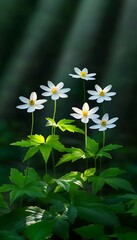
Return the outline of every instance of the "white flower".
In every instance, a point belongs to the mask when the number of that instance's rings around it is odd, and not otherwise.
[[[96,125],[93,125],[88,128],[93,129],[98,129],[100,131],[104,131],[108,128],[113,128],[117,125],[113,124],[113,123],[118,120],[118,117],[113,118],[109,120],[109,115],[106,113],[105,113],[100,121],[100,119],[92,119],[94,123],[95,121]]]
[[[70,88],[66,88],[62,89],[64,85],[64,84],[65,83],[61,82],[55,86],[51,81],[49,81],[48,82],[47,81],[48,87],[44,85],[40,85],[40,88],[44,90],[45,92],[41,94],[44,96],[51,96],[52,101],[53,100],[56,100],[60,98],[58,97],[62,98],[66,98],[69,96],[66,94],[65,93],[71,90]]]
[[[95,80],[94,75],[95,77],[96,73],[92,73],[88,74],[88,70],[89,69],[85,68],[81,70],[79,68],[75,67],[74,70],[76,74],[68,74],[74,78],[79,78],[84,79],[88,81],[89,80]]]
[[[82,122],[86,124],[87,123],[89,122],[89,119],[94,119],[99,117],[99,115],[94,113],[99,109],[99,107],[95,107],[91,109],[89,109],[89,107],[88,103],[84,103],[82,109],[82,110],[78,108],[74,107],[72,108],[76,113],[69,114],[72,116],[77,119],[81,119]]]
[[[33,112],[37,109],[38,110],[45,108],[44,107],[42,104],[46,102],[48,100],[44,99],[37,100],[37,96],[36,92],[32,92],[30,95],[30,98],[29,99],[25,97],[21,96],[19,98],[24,104],[18,106],[15,108],[22,109],[27,109],[28,114],[29,113]]]
[[[93,96],[89,97],[89,100],[97,100],[98,103],[102,103],[104,101],[109,101],[111,100],[111,96],[117,95],[116,94],[116,92],[109,92],[109,91],[112,87],[112,85],[110,85],[106,86],[103,90],[99,85],[95,85],[95,87],[96,91],[88,90],[87,92]]]

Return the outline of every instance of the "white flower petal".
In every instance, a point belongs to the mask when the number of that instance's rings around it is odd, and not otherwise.
[[[109,124],[111,125],[107,125],[107,128],[111,128],[110,129],[115,127],[117,125],[113,124]]]
[[[92,95],[95,96],[93,95],[97,96],[100,94],[96,91],[92,90],[88,90],[87,92]]]
[[[86,124],[87,123],[89,122],[89,118],[87,117],[82,117],[81,121]]]
[[[65,93],[70,91],[72,89],[68,88],[64,88],[64,89],[59,90],[59,93]]]
[[[81,72],[81,70],[79,68],[75,67],[74,70],[79,76]]]
[[[50,81],[47,82],[47,83],[50,89],[54,88],[56,86]]]
[[[76,78],[81,78],[81,76],[80,75],[70,74],[69,74],[71,77]]]
[[[84,79],[88,81],[89,80],[96,80],[96,78],[93,78],[86,76]]]
[[[52,100],[58,100],[59,98],[59,94],[58,93],[56,94],[52,94],[51,97]]]
[[[98,93],[100,93],[102,90],[102,88],[98,85],[96,83],[95,88]]]
[[[111,93],[106,93],[106,96],[112,96],[116,95],[116,92],[109,92]]]
[[[63,98],[67,98],[68,96],[68,95],[63,93],[59,93],[59,97]]]
[[[38,100],[34,103],[37,104],[42,104],[48,101],[45,99],[41,99],[39,100]]]
[[[100,125],[92,125],[88,128],[93,129],[99,129],[100,127]]]
[[[27,110],[27,112],[31,113],[29,112],[34,112],[35,110],[35,106],[30,106]]]
[[[51,96],[52,94],[52,92],[46,92],[42,93],[42,96]]]
[[[40,85],[40,88],[44,90],[45,91],[51,91],[51,88],[48,87],[44,85]]]
[[[87,102],[86,102],[83,104],[82,111],[89,111],[89,106]]]
[[[107,93],[112,87],[112,85],[109,85],[107,86],[102,90]]]
[[[91,73],[86,75],[89,77],[97,76],[96,75],[96,73]]]
[[[16,106],[16,108],[21,109],[26,109],[30,106],[27,104],[24,104]]]
[[[108,121],[109,117],[108,113],[105,113],[102,118],[103,122],[104,120],[107,121]]]
[[[82,110],[78,108],[74,107],[72,107],[73,111],[75,111],[77,113],[82,115]]]
[[[58,90],[58,91],[63,88],[64,84],[65,83],[61,82],[57,84],[56,87]]]
[[[99,98],[99,96],[95,95],[97,96],[92,96],[87,99],[91,100],[95,100]]]
[[[89,114],[93,114],[98,111],[99,107],[96,107],[92,108],[89,112]]]
[[[83,68],[82,71],[83,73],[84,71],[87,75],[88,72],[88,69],[87,68]]]
[[[104,101],[104,97],[100,96],[102,97],[100,97],[97,99],[97,103],[102,103]]]
[[[113,118],[107,121],[109,122],[106,123],[111,124],[118,120],[118,117],[114,117],[116,118]]]
[[[108,96],[105,95],[104,98],[105,101],[111,101],[112,98]]]
[[[98,125],[100,125],[101,120],[99,119],[95,119],[97,118],[91,120]]]
[[[71,116],[77,119],[81,119],[82,117],[82,115],[74,113],[70,114]]]
[[[37,96],[36,92],[32,92],[30,95],[30,100],[36,101],[37,100]]]
[[[38,110],[45,108],[44,107],[43,105],[35,104],[35,109],[39,109]]]
[[[29,103],[29,99],[25,97],[21,96],[18,98],[24,103]]]
[[[96,119],[100,116],[97,114],[93,114],[88,117],[93,120],[94,119]]]
[[[104,131],[108,128],[105,126],[101,127],[100,126],[99,131]]]

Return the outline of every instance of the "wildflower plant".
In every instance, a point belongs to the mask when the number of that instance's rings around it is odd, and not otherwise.
[[[101,160],[112,159],[111,151],[116,150],[123,146],[116,144],[105,144],[105,130],[109,131],[116,126],[117,116],[109,119],[109,115],[103,107],[104,112],[102,117],[99,115],[101,103],[104,104],[104,101],[110,101],[112,96],[117,94],[114,92],[109,92],[113,86],[109,85],[103,89],[97,84],[95,86],[96,91],[92,90],[87,91],[91,96],[88,101],[81,102],[82,108],[72,107],[73,113],[69,113],[70,119],[63,118],[56,122],[56,102],[60,97],[62,101],[69,96],[67,94],[71,88],[63,88],[65,83],[61,82],[56,85],[49,80],[46,85],[39,86],[43,91],[42,96],[51,98],[54,102],[53,117],[46,117],[46,109],[48,105],[47,99],[43,99],[37,100],[37,94],[32,91],[30,98],[18,97],[24,103],[16,107],[19,109],[27,109],[27,113],[32,113],[32,117],[31,134],[26,137],[26,139],[12,143],[12,146],[19,147],[27,149],[23,161],[24,171],[15,168],[11,168],[9,179],[11,183],[0,186],[0,209],[2,209],[0,213],[0,239],[34,240],[55,239],[89,239],[98,240],[121,239],[125,240],[136,239],[137,235],[136,226],[126,223],[125,227],[123,224],[125,218],[133,222],[137,215],[137,195],[130,183],[122,175],[126,172],[116,167],[104,168]],[[51,127],[51,135],[46,135],[34,133],[34,110],[40,110],[45,111],[46,127]],[[78,146],[73,147],[73,141],[71,146],[65,146],[60,139],[60,132],[61,130],[67,138],[67,131],[75,137],[75,133],[80,135],[84,141]],[[68,74],[74,78],[80,78],[84,80],[94,80],[95,73],[91,74],[85,67],[82,71],[78,68],[74,68],[75,74]],[[44,174],[40,173],[31,166],[31,160],[39,159],[40,155],[35,155],[40,152],[43,163]],[[92,138],[92,131],[99,131],[102,141],[98,142]],[[64,174],[60,173],[59,168],[60,165],[64,165]],[[93,107],[91,100],[95,100],[99,106]],[[73,170],[73,163],[77,161],[77,169]],[[51,159],[53,162],[53,170],[49,164]],[[79,129],[79,120],[83,125]],[[68,170],[68,163],[72,170]],[[46,102],[46,108],[42,105]],[[29,163],[25,168],[25,162]],[[121,227],[125,228],[121,232]],[[84,94],[87,94],[83,88]]]

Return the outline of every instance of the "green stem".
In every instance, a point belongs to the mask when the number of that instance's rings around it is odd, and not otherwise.
[[[86,91],[85,80],[83,78],[83,91],[84,103],[86,100]]]
[[[56,107],[57,109],[56,104],[56,100],[54,100],[54,104],[53,117],[54,122],[55,121],[56,111]],[[52,135],[55,134],[55,128],[56,127],[52,126]]]
[[[87,122],[85,125],[85,152],[87,149]],[[88,167],[88,159],[86,159],[86,170]]]
[[[52,156],[53,168],[53,172],[55,178],[56,172],[55,167],[55,163],[54,152],[52,148]],[[56,104],[56,100],[54,100],[54,104],[53,117],[54,122],[55,121],[56,111],[57,107]],[[52,135],[55,135],[55,131],[56,129],[53,125],[52,127]]]
[[[103,131],[103,148],[105,145],[105,131]]]
[[[32,116],[31,129],[30,135],[34,134],[33,133],[34,125],[34,112],[32,112]]]

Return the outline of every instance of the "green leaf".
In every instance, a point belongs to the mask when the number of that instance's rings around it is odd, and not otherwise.
[[[55,121],[51,118],[46,118],[47,122],[48,121],[46,125],[46,126],[50,126],[57,127],[57,125]]]
[[[29,135],[28,138],[29,138],[31,142],[38,144],[42,144],[45,143],[45,139],[44,136],[36,134],[34,135]]]
[[[117,226],[119,225],[119,221],[117,217],[114,213],[114,212],[109,209],[106,205],[98,203],[90,203],[88,204],[84,203],[83,206],[76,206],[78,212],[78,216],[82,219],[86,220],[87,222],[101,224],[106,225]]]
[[[70,185],[68,180],[60,179],[54,179],[57,184],[66,191],[68,192],[69,190]],[[60,189],[58,188],[59,187],[55,188],[54,192],[56,192]]]
[[[70,223],[73,224],[77,216],[77,210],[75,206],[71,204],[70,204],[68,208],[68,213],[67,211],[68,218]]]
[[[22,172],[18,172],[20,171],[14,168],[12,168],[10,173],[10,177],[9,178],[11,182],[17,186],[20,186],[18,187],[23,188],[24,187],[25,177]]]
[[[99,144],[94,140],[88,137],[87,140],[87,149],[88,153],[92,156],[96,156],[95,155],[99,149]]]
[[[59,141],[59,136],[57,135],[49,135],[46,140],[46,144],[57,150],[61,152],[65,150],[66,149],[63,144]]]
[[[11,184],[5,184],[1,186],[0,189],[1,194],[3,192],[7,192],[12,190],[13,189],[13,185]]]
[[[72,133],[77,132],[84,134],[84,131],[82,129],[78,128],[74,125],[70,124],[71,123],[75,121],[73,120],[67,119],[64,119],[60,120],[57,124],[57,125],[61,131],[66,131],[66,130],[70,132],[74,132]]]
[[[25,238],[24,237],[19,235],[14,231],[8,231],[2,230],[4,231],[0,231],[0,239],[5,240],[25,240]]]
[[[113,177],[126,173],[126,171],[122,170],[121,170],[118,168],[109,168],[105,170],[100,174],[100,176],[105,178],[109,177]]]
[[[104,237],[102,236],[106,237],[106,240],[109,239],[105,236],[104,231],[104,227],[103,225],[95,224],[91,224],[89,225],[78,228],[77,228],[73,230],[83,238],[81,239],[86,239],[101,240],[101,237]]]
[[[105,182],[113,188],[117,190],[120,188],[121,189],[123,189],[131,192],[135,192],[131,185],[127,180],[117,177],[112,177],[114,178],[109,178],[105,179]]]
[[[86,169],[84,172],[84,176],[87,180],[87,178],[93,176],[95,174],[96,170],[96,168],[88,168],[90,169]]]
[[[29,159],[36,154],[39,150],[39,146],[33,146],[35,147],[30,147],[25,156],[23,160],[23,162]]]
[[[23,141],[18,141],[10,144],[10,145],[24,147],[30,147],[36,145],[29,140],[21,140]]]
[[[57,215],[54,227],[54,233],[62,239],[69,239],[69,224],[66,220],[66,216],[62,215],[58,216]]]
[[[63,163],[70,161],[74,162],[75,161],[80,159],[81,158],[85,158],[85,155],[83,151],[79,148],[73,148],[72,146],[71,151],[71,153],[64,154],[60,159],[56,165],[57,166]]]
[[[47,144],[43,144],[41,145],[40,145],[39,149],[42,155],[45,162],[47,163],[50,156],[51,150],[52,152],[52,147]]]
[[[118,233],[115,235],[119,238],[117,239],[128,240],[136,240],[137,238],[137,232],[128,232],[126,233]]]
[[[26,236],[28,240],[43,240],[51,238],[54,225],[54,221],[52,220],[43,221],[45,220],[38,222],[27,227],[26,228],[24,231],[24,235]]]
[[[97,156],[102,157],[104,156],[111,159],[112,158],[110,154],[106,152],[110,151],[123,147],[120,145],[114,144],[110,144],[106,146],[102,148],[101,148],[97,154]]]
[[[92,190],[93,194],[95,194],[100,191],[101,191],[105,183],[105,181],[102,177],[98,176],[94,176],[88,179],[92,181]]]

